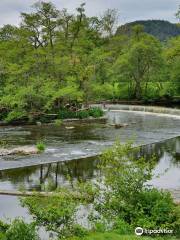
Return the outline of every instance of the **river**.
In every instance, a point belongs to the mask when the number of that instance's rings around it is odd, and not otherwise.
[[[73,129],[67,129],[63,126],[60,127],[48,125],[36,126],[6,127],[0,127],[0,135],[1,141],[6,141],[10,147],[26,145],[32,145],[41,139],[45,142],[47,147],[45,153],[39,155],[25,156],[8,156],[0,158],[0,190],[17,190],[22,187],[28,190],[36,190],[40,191],[47,187],[54,189],[58,186],[64,186],[70,184],[66,178],[67,174],[71,176],[72,180],[71,184],[78,179],[88,180],[89,181],[95,178],[98,173],[97,165],[98,159],[97,155],[105,149],[113,144],[116,139],[125,142],[130,139],[134,141],[134,145],[143,145],[140,150],[140,154],[147,159],[155,154],[157,158],[157,162],[154,171],[155,175],[160,174],[159,178],[154,177],[150,183],[156,187],[170,190],[176,199],[180,200],[180,121],[180,117],[171,116],[139,112],[119,111],[107,111],[106,115],[108,120],[106,123],[80,123],[76,122],[72,124]],[[31,217],[28,213],[27,209],[21,207],[17,197],[5,196],[0,196],[0,218],[3,219],[13,218],[21,216],[30,221]],[[112,125],[127,124],[127,126],[122,128],[117,128]]]

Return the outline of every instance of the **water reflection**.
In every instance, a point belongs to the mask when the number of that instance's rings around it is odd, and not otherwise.
[[[54,186],[54,189],[60,186],[64,186],[70,183],[71,178],[71,183],[78,180],[84,181],[92,179],[96,176],[98,158],[88,158],[83,160],[76,160],[58,163],[49,164],[33,167],[23,168],[11,170],[0,171],[0,189],[18,190],[22,185],[25,189],[30,190],[35,190],[39,191],[44,190],[44,185],[47,185],[49,183]]]
[[[43,165],[34,167],[30,167],[12,170],[0,171],[0,189],[6,189],[12,190],[17,189],[21,186],[28,190],[36,190],[40,191],[44,190],[45,186],[50,185],[53,190],[60,186],[64,186],[72,184],[78,180],[85,181],[93,179],[97,176],[98,172],[97,166],[98,162],[98,157],[95,158],[89,158],[78,160],[48,164]],[[147,161],[153,156],[156,155],[157,163],[154,172],[156,174],[163,173],[167,169],[169,170],[158,179],[153,179],[152,183],[156,186],[164,188],[180,188],[180,158],[179,160],[180,152],[180,137],[176,138],[159,143],[143,146],[140,149],[137,153],[138,156],[144,156]]]

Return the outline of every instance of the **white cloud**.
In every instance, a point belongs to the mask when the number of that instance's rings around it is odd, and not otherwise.
[[[168,20],[174,22],[176,21],[174,14],[178,8],[179,0],[86,0],[86,11],[89,16],[95,15],[99,15],[103,12],[108,8],[115,8],[119,10],[120,16],[120,23],[129,22],[134,20],[153,19],[161,19]],[[13,24],[17,25],[20,20],[20,12],[26,12],[31,10],[30,6],[37,1],[35,0],[0,0],[0,26],[7,24]],[[51,0],[59,9],[66,8],[71,12],[74,12],[76,8],[84,1],[82,0]]]

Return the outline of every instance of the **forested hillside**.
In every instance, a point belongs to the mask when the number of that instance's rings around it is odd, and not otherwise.
[[[180,91],[180,36],[172,38],[166,43],[162,43],[155,37],[146,33],[141,25],[137,25],[133,27],[131,35],[114,35],[116,19],[116,10],[107,10],[102,17],[88,17],[85,13],[85,4],[83,4],[77,9],[76,14],[71,14],[65,9],[57,9],[53,4],[45,2],[38,2],[33,8],[31,13],[21,13],[21,21],[19,27],[8,25],[3,26],[0,30],[0,99],[1,119],[9,121],[26,117],[30,120],[34,113],[40,112],[47,113],[55,113],[61,109],[67,104],[87,103],[91,101],[123,99],[156,99],[162,97],[170,97],[179,95]],[[153,31],[157,31],[154,26]]]
[[[125,24],[125,25],[120,26],[117,30],[117,35],[122,34],[126,34],[130,36],[131,35],[133,30],[132,31],[133,26],[137,25],[141,25],[144,26],[144,30],[145,32],[154,36],[160,40],[163,41],[167,40],[172,37],[176,37],[176,36],[180,35],[180,27],[176,24],[171,23],[167,21],[159,20],[147,20],[143,21],[137,21]]]

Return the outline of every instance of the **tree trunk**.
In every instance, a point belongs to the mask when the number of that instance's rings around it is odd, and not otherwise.
[[[136,99],[139,100],[142,98],[142,92],[141,85],[139,81],[136,81],[135,90],[135,94],[134,94]]]

